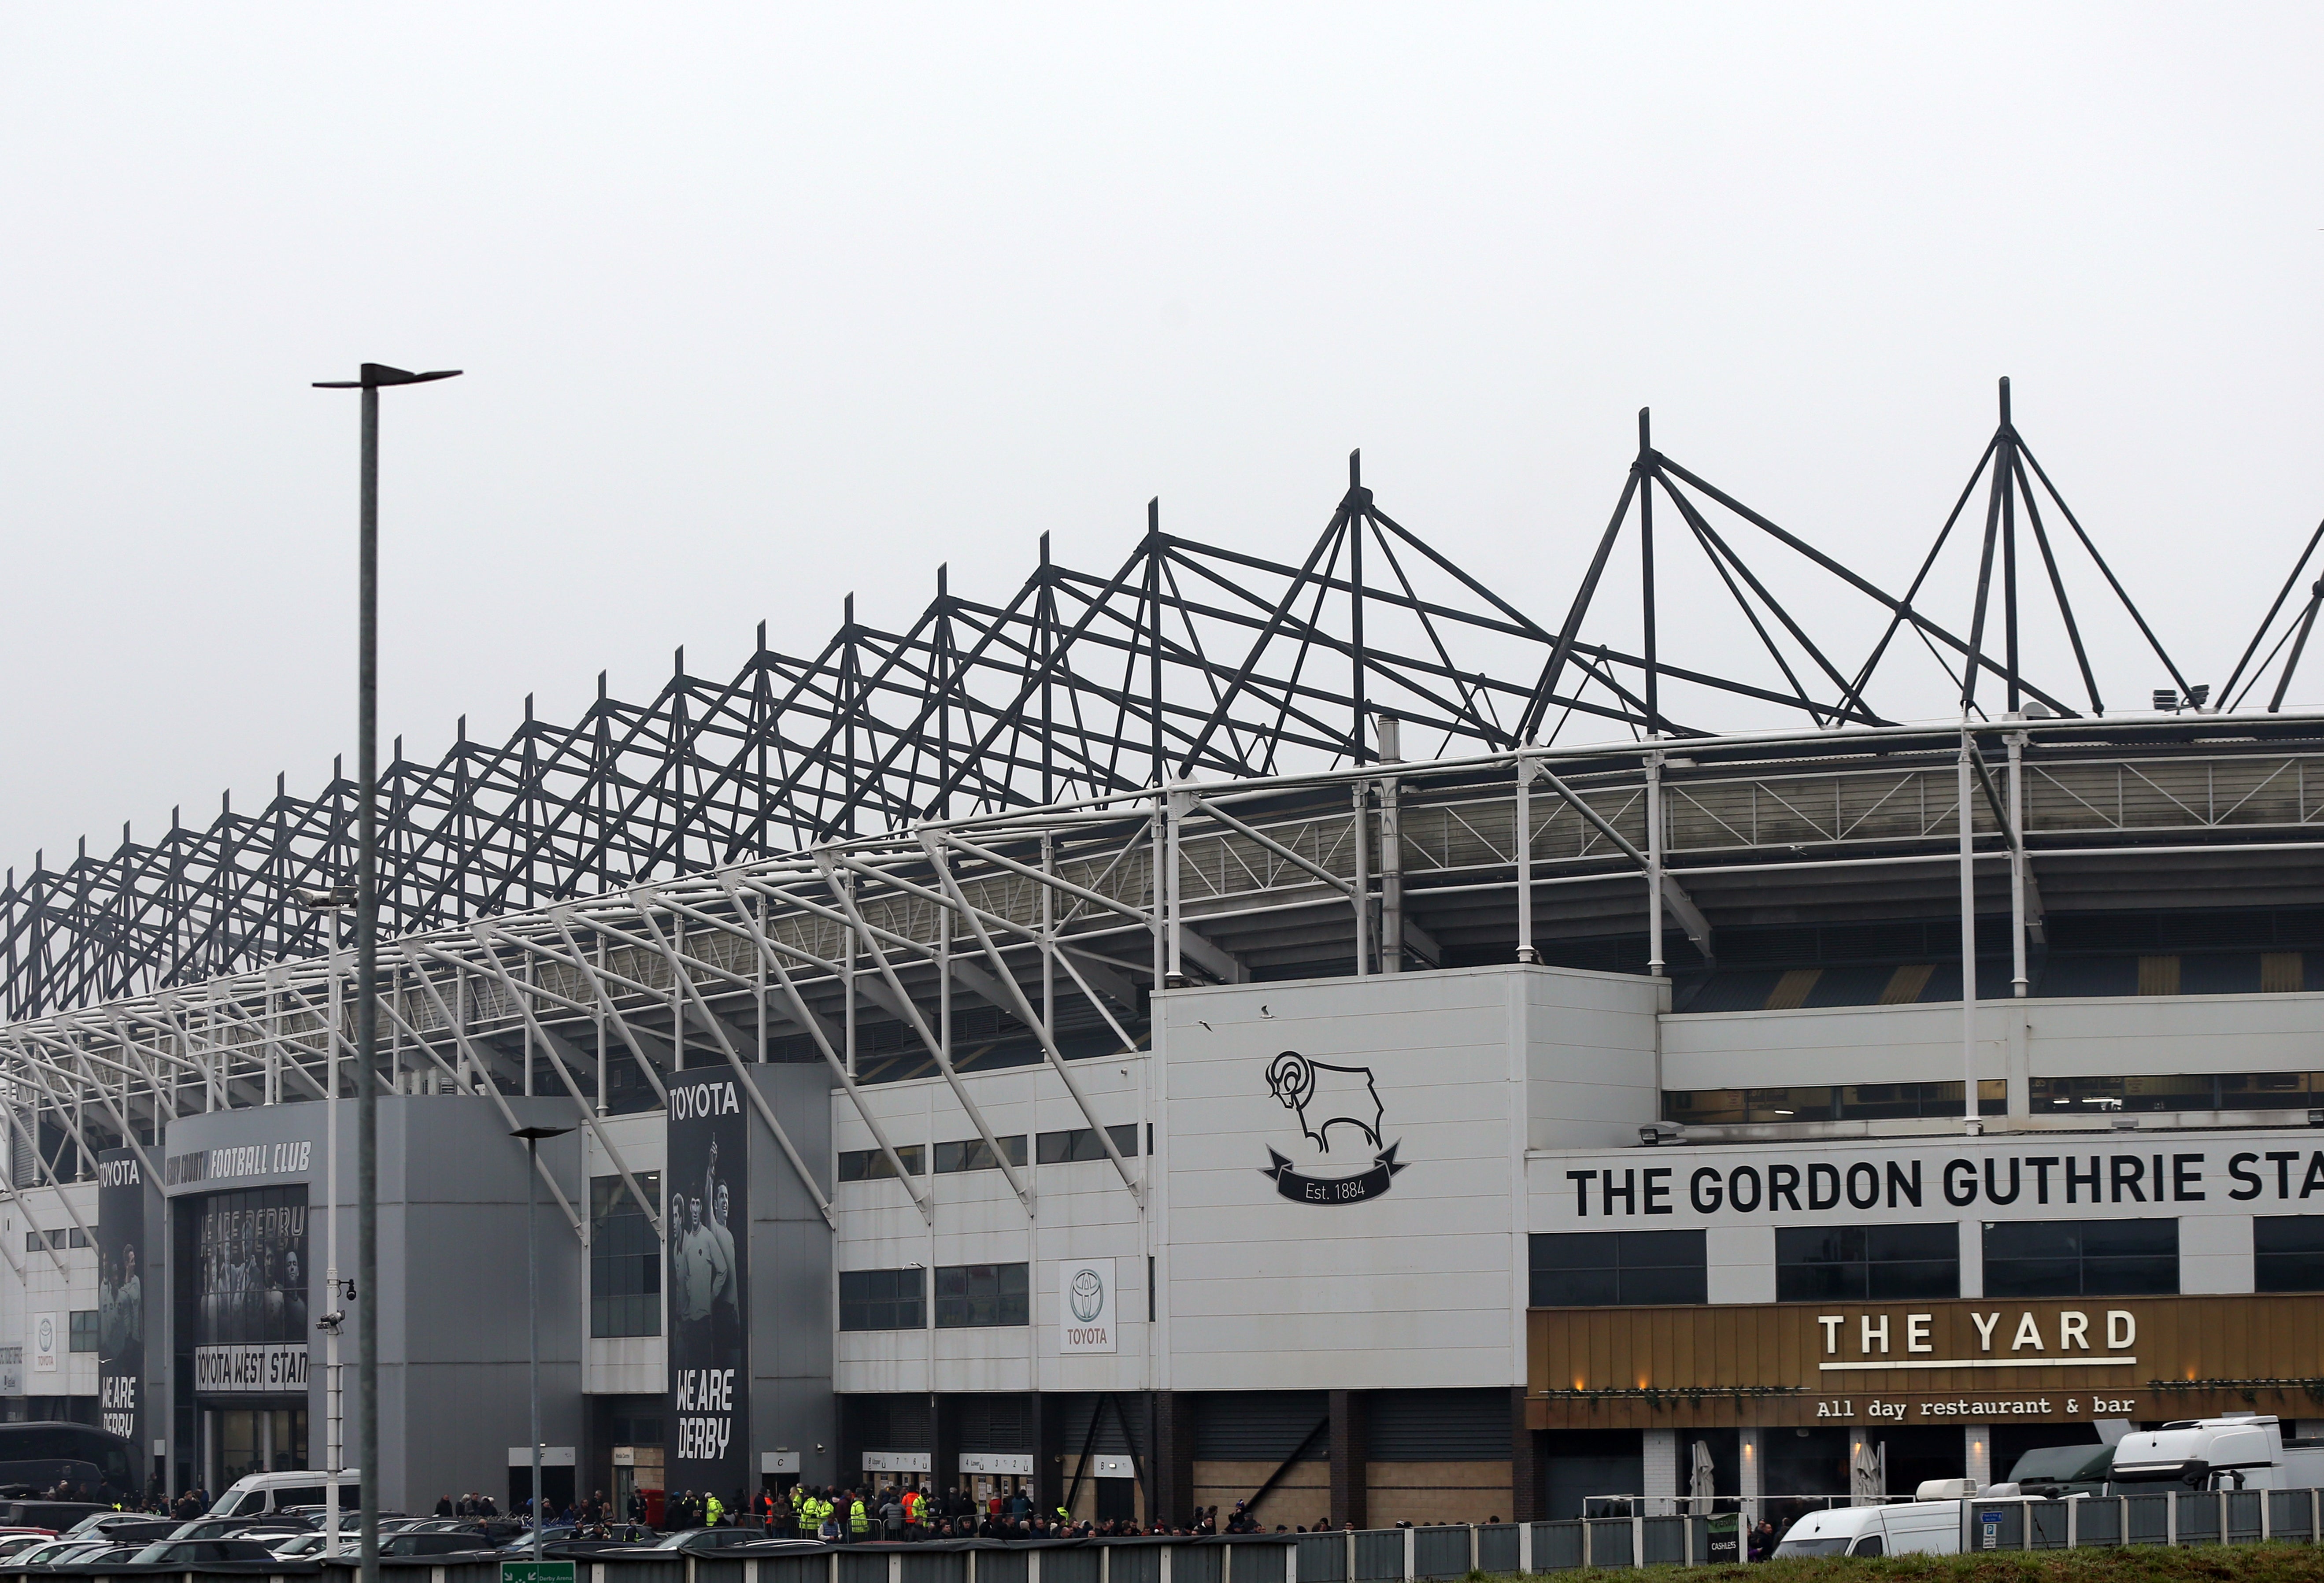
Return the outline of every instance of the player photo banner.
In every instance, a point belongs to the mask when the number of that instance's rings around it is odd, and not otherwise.
[[[106,1151],[98,1155],[97,1228],[99,1339],[98,1376],[102,1428],[142,1446],[145,1440],[143,1421],[145,1337],[146,1194],[143,1164],[134,1149]]]
[[[304,1394],[306,1353],[311,1343],[307,1189],[302,1185],[218,1192],[199,1201],[193,1344],[197,1394]],[[252,1358],[273,1361],[252,1365]]]
[[[682,1073],[669,1085],[665,1183],[670,1333],[668,1347],[671,1432],[667,1448],[665,1485],[671,1496],[688,1491],[734,1505],[755,1482],[750,1468],[747,1337],[748,1117],[733,1075],[690,1081]]]

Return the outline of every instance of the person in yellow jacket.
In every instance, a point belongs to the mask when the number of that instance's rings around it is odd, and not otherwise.
[[[706,1496],[705,1505],[705,1525],[710,1527],[721,1526],[725,1508],[715,1493]]]
[[[867,1539],[870,1526],[870,1516],[865,1504],[861,1498],[853,1498],[850,1503],[848,1523],[850,1541],[860,1542]]]

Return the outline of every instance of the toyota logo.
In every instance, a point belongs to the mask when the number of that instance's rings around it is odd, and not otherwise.
[[[1095,1270],[1084,1268],[1075,1275],[1069,1286],[1068,1299],[1071,1309],[1076,1318],[1085,1323],[1095,1321],[1102,1309],[1104,1301],[1104,1284]]]

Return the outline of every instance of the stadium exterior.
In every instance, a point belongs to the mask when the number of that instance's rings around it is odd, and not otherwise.
[[[659,1487],[714,1457],[687,1357],[715,1343],[743,1362],[718,1398],[752,1476],[1029,1486],[1040,1505],[1110,1516],[1253,1501],[1269,1523],[1568,1515],[1591,1495],[1812,1495],[1990,1471],[2019,1448],[2217,1410],[2324,1415],[2324,720],[2254,695],[2255,657],[2288,685],[2314,614],[2280,596],[2213,710],[2153,644],[2174,688],[2153,713],[2103,710],[2034,493],[2071,522],[2005,413],[1994,441],[1976,616],[1962,636],[1854,575],[1643,444],[1597,557],[1560,627],[1537,626],[1351,490],[1300,568],[1161,536],[1108,579],[1043,566],[1008,607],[940,599],[906,634],[851,627],[814,661],[761,654],[715,710],[689,713],[690,686],[575,730],[396,771],[383,1091],[383,1498],[392,1508],[507,1483],[523,1455],[525,1125],[573,1127],[540,1151],[549,1487]],[[0,1209],[0,1393],[18,1414],[97,1417],[134,1431],[172,1486],[325,1460],[327,1265],[352,1263],[352,1108],[348,964],[297,897],[343,871],[350,788],[9,884],[11,1196]],[[1600,571],[1658,498],[1679,513],[1789,680],[1759,686],[1587,636]],[[1916,726],[1877,712],[1877,666],[1833,667],[1713,525],[1714,507],[1772,537],[1957,669],[1963,719]],[[2045,689],[2020,660],[2017,535],[2035,541],[2086,687]],[[1672,719],[1681,691],[1790,707],[1797,727],[1718,732]],[[1601,746],[1555,741],[1577,713],[1625,732]],[[706,1167],[691,1123],[731,1126]]]

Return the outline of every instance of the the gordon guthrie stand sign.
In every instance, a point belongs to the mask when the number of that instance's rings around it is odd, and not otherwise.
[[[1341,1143],[1368,1144],[1375,1152],[1369,1166],[1354,1173],[1325,1175],[1295,1169],[1291,1161],[1271,1147],[1262,1173],[1273,1179],[1279,1195],[1296,1201],[1322,1204],[1358,1202],[1387,1193],[1396,1173],[1406,1168],[1396,1159],[1397,1144],[1381,1145],[1382,1108],[1370,1068],[1326,1064],[1293,1051],[1283,1051],[1268,1064],[1267,1085],[1279,1103],[1295,1113],[1304,1135],[1323,1153],[1331,1153],[1333,1128],[1342,1129]]]
[[[733,1077],[687,1081],[682,1075],[669,1088],[666,1178],[671,1334],[667,1350],[673,1433],[665,1473],[667,1487],[737,1503],[749,1484],[747,1315],[748,1193],[746,1113]]]

